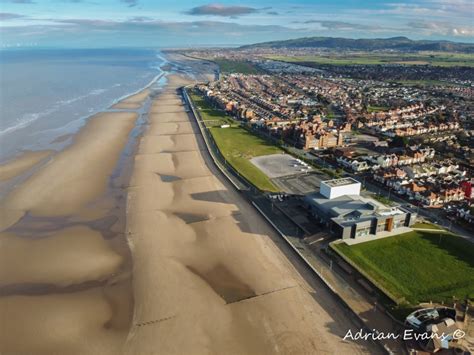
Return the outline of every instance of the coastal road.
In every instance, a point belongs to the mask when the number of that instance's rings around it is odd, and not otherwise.
[[[374,354],[382,353],[374,343],[362,341],[356,342],[342,340],[349,329],[355,333],[358,329],[343,309],[317,280],[310,282],[301,276],[298,265],[283,253],[276,234],[248,202],[223,179],[212,164],[196,127],[187,114],[176,89],[190,82],[181,76],[171,76],[167,86],[151,105],[148,125],[136,154],[134,170],[128,191],[127,208],[127,234],[133,257],[133,282],[135,306],[132,325],[125,349],[126,354]]]

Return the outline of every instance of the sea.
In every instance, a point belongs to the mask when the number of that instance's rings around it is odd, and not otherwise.
[[[82,127],[90,116],[100,111],[107,109],[117,101],[154,83],[161,77],[162,72],[160,68],[166,61],[158,50],[150,49],[11,49],[0,51],[0,163],[26,151],[46,149],[59,149],[66,144],[67,140]]]

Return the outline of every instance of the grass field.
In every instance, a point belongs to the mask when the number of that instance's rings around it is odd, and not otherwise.
[[[361,52],[345,55],[319,55],[297,56],[283,56],[273,55],[265,56],[265,58],[311,66],[316,65],[371,65],[392,64],[415,65],[425,65],[449,67],[456,66],[461,66],[474,67],[474,54],[446,53],[432,53],[428,52],[399,54],[372,54]]]
[[[190,96],[195,105],[199,110],[204,123],[212,135],[220,151],[228,162],[243,176],[261,190],[275,192],[280,191],[263,172],[250,162],[251,158],[262,155],[281,153],[281,149],[267,142],[263,139],[254,135],[242,128],[223,112],[213,108],[205,101],[203,97],[195,93],[190,93]],[[231,124],[230,128],[219,128],[223,124]]]
[[[204,123],[208,127],[219,126],[225,124],[232,124],[233,122],[231,118],[226,116],[224,112],[213,108],[203,97],[199,95],[194,93],[190,93],[191,98],[200,112]]]
[[[369,105],[367,108],[367,110],[369,113],[383,111],[388,111],[389,109],[389,107],[383,106],[373,106]]]
[[[390,82],[401,84],[405,86],[423,86],[421,87],[430,86],[452,86],[457,84],[450,83],[445,81],[435,80],[395,80]]]
[[[419,222],[421,223],[416,223],[412,225],[412,228],[431,229],[434,230],[443,230],[442,228],[437,225],[430,223],[423,223]]]
[[[335,250],[352,261],[372,279],[396,297],[403,298],[412,305],[428,301],[439,302],[452,300],[453,296],[459,299],[474,298],[474,244],[454,235],[444,233],[414,231],[398,236],[350,246],[343,243],[332,245]]]
[[[251,163],[249,159],[257,156],[280,153],[283,153],[279,148],[254,135],[240,127],[232,127],[223,129],[215,127],[210,130],[221,152],[229,163],[243,176],[261,190],[275,192],[280,191],[261,170]]]
[[[218,64],[220,69],[221,73],[226,74],[234,73],[249,74],[259,74],[263,72],[250,62],[238,60],[218,59],[213,60]]]

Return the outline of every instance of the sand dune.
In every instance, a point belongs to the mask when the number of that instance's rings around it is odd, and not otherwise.
[[[21,155],[13,160],[7,162],[1,165],[0,166],[0,181],[8,180],[21,174],[27,171],[34,166],[52,154],[52,151],[34,151],[26,152]]]
[[[140,145],[128,194],[127,211],[127,234],[131,243],[134,263],[133,277],[135,306],[133,325],[125,348],[127,354],[298,354],[333,353],[344,354],[375,353],[369,344],[343,343],[341,337],[351,325],[326,291],[313,289],[301,278],[269,237],[273,232],[240,195],[223,184],[206,165],[190,123],[181,122],[185,110],[177,101],[174,88],[184,83],[183,78],[171,77],[168,89],[154,101],[152,119]],[[178,117],[177,122],[172,120],[173,113]]]

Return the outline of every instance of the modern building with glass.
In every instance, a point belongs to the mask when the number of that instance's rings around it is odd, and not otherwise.
[[[309,194],[303,198],[305,206],[314,217],[321,223],[327,226],[330,232],[335,235],[344,239],[352,238],[367,237],[371,235],[377,236],[385,232],[396,233],[396,230],[402,227],[410,227],[415,221],[417,214],[400,206],[393,207],[389,207],[371,198],[363,197],[360,194],[361,183],[351,178],[344,178],[320,182],[320,191],[315,193]]]

